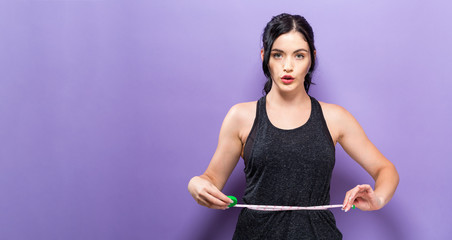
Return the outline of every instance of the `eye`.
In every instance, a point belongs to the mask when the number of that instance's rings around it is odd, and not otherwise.
[[[271,55],[276,59],[279,59],[283,56],[279,53],[275,53]]]
[[[297,54],[296,57],[298,59],[303,59],[304,57],[305,56],[301,54]]]

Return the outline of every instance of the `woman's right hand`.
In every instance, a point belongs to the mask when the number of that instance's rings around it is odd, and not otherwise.
[[[194,176],[190,181],[188,185],[188,189],[190,193],[197,203],[203,206],[214,209],[227,209],[230,203],[234,202],[225,195],[213,184],[203,176]]]

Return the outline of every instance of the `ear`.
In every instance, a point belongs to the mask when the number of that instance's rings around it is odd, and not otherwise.
[[[263,62],[264,59],[264,50],[262,47],[261,52],[261,58]]]
[[[316,50],[314,50],[314,54],[312,55],[314,55],[314,59],[316,59]]]

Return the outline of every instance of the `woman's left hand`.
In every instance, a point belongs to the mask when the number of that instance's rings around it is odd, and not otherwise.
[[[354,205],[358,208],[364,211],[368,211],[377,210],[383,207],[383,201],[376,195],[371,186],[367,184],[358,185],[354,188],[348,191],[346,194],[343,204],[344,207],[341,209],[346,212]]]

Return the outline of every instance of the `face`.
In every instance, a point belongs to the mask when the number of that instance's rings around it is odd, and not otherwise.
[[[271,51],[269,62],[269,68],[273,83],[272,89],[285,92],[290,91],[304,91],[304,79],[311,65],[311,58],[309,46],[302,34],[296,31],[292,31],[281,35],[274,41]],[[262,49],[261,54],[263,60],[264,53]]]

